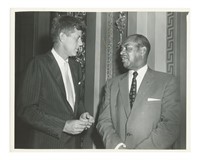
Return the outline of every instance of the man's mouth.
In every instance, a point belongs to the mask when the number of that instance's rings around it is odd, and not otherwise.
[[[75,50],[77,54],[78,53],[81,52],[81,48],[80,47]]]
[[[78,48],[74,50],[76,51],[74,52],[79,53],[80,49]]]
[[[128,58],[125,56],[121,56],[122,62],[124,62],[128,61]]]

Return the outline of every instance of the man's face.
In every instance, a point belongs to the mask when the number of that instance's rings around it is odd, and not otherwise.
[[[126,68],[130,70],[136,70],[140,68],[141,64],[143,61],[142,55],[141,53],[141,49],[136,46],[136,43],[133,42],[129,40],[125,41],[125,43],[123,43],[120,54],[122,59],[123,65]]]
[[[83,45],[81,37],[82,37],[82,31],[80,30],[74,29],[74,32],[73,32],[68,35],[65,34],[65,38],[63,44],[64,49],[66,54],[68,55],[66,56],[76,56],[78,51],[80,47],[81,46]]]

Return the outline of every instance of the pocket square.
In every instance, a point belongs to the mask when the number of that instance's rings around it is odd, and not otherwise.
[[[148,101],[161,101],[161,99],[152,98],[148,98],[147,102]]]

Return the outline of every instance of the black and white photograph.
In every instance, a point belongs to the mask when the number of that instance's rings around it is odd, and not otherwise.
[[[33,11],[14,11],[15,47],[15,79],[14,138],[14,149],[115,149],[136,150],[140,149],[161,150],[169,149],[174,150],[178,149],[187,150],[186,137],[186,99],[187,35],[188,11],[134,11],[106,12],[89,12],[45,11]]]
[[[199,9],[197,1],[181,0],[147,0],[136,1],[128,0],[78,0],[74,1],[66,0],[40,0],[9,0],[1,4],[0,17],[0,125],[0,159],[19,160],[64,160],[69,159],[78,160],[82,159],[93,160],[111,159],[116,160],[128,159],[143,160],[196,160],[199,154],[199,137],[200,131],[198,127],[199,118],[198,91],[200,78],[198,68],[200,67],[198,50],[199,42]]]

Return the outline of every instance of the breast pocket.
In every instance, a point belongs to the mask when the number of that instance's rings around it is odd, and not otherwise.
[[[153,106],[157,107],[161,107],[161,101],[147,101],[147,106],[151,107],[155,107]]]
[[[151,122],[152,120],[152,123],[156,123],[160,120],[161,114],[161,101],[148,101],[146,104],[146,112],[147,120],[148,118]]]

